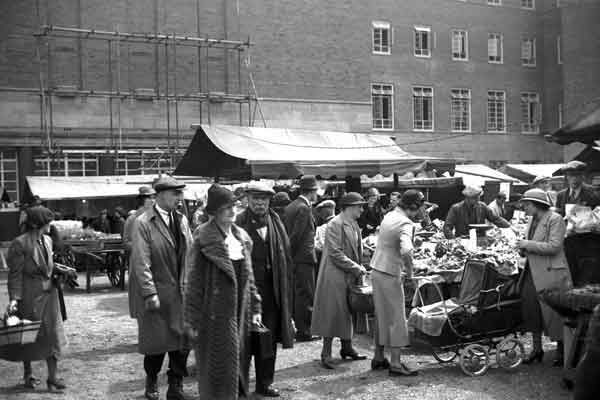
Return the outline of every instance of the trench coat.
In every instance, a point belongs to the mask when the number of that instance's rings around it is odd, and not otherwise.
[[[572,281],[566,258],[563,249],[563,245],[566,229],[565,223],[560,215],[551,211],[546,211],[540,218],[534,233],[530,237],[531,224],[530,220],[527,230],[526,236],[533,239],[524,241],[524,248],[534,284],[537,291],[556,288],[567,289],[572,288]],[[542,301],[540,305],[546,334],[553,340],[562,340],[563,324],[562,318]]]
[[[353,335],[352,315],[348,307],[347,292],[349,287],[363,271],[361,264],[362,256],[362,245],[360,228],[356,222],[347,220],[340,214],[335,217],[328,223],[325,236],[325,242],[320,266],[312,317],[311,330],[313,335],[328,337],[338,337],[342,339],[351,339]]]
[[[233,264],[229,257],[224,235],[213,219],[194,230],[194,239],[189,259],[187,286],[185,294],[185,323],[198,332],[194,347],[196,359],[200,366],[197,370],[199,399],[224,400],[236,400],[240,391],[244,394],[248,393],[250,358],[250,330],[252,315],[261,313],[261,301],[255,286],[251,260],[252,242],[248,234],[236,225],[232,225],[232,233],[243,245],[244,260],[238,281]],[[238,292],[244,293],[242,301],[238,301]],[[244,289],[239,292],[238,285]]]
[[[51,356],[58,358],[66,343],[57,287],[52,282],[52,271],[54,267],[52,259],[52,239],[46,235],[42,235],[43,242],[48,256],[46,260],[39,246],[33,233],[27,232],[14,239],[8,251],[7,262],[9,267],[8,282],[8,297],[19,301],[18,307],[21,318],[28,319],[34,321],[41,320],[41,326],[36,341],[31,344],[20,346],[9,346],[0,351],[0,357],[12,361],[28,361],[43,360]]]
[[[130,264],[131,279],[130,302],[133,306],[133,312],[138,322],[138,349],[140,353],[149,355],[163,353],[187,348],[183,326],[183,294],[185,285],[187,254],[191,244],[191,233],[186,217],[178,212],[174,212],[179,234],[179,248],[178,250],[172,234],[154,207],[139,215],[134,221],[132,229],[133,234]],[[144,299],[156,293],[160,302],[160,310],[152,311],[145,310]]]

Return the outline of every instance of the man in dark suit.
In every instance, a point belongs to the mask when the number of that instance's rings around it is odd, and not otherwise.
[[[556,209],[561,215],[565,216],[565,204],[573,204],[587,206],[593,209],[600,204],[600,198],[595,192],[592,186],[584,183],[584,177],[587,166],[585,163],[578,161],[571,161],[564,166],[561,170],[566,176],[568,187],[558,193],[556,203]]]
[[[315,176],[305,175],[300,180],[300,196],[285,208],[285,223],[291,246],[291,253],[294,264],[294,310],[293,317],[297,327],[296,341],[312,341],[311,328],[312,312],[315,289],[316,256],[314,246],[315,224],[312,212],[312,205],[317,199],[317,182]]]

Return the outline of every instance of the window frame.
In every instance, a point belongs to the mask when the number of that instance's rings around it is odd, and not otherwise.
[[[435,128],[435,108],[434,104],[435,98],[435,92],[433,86],[419,85],[412,85],[411,88],[412,117],[412,131],[417,132],[434,132]],[[417,89],[424,90],[431,90],[431,96],[422,96],[422,98],[431,98],[431,128],[415,128],[416,119],[415,116],[415,92]]]
[[[491,90],[487,90],[486,109],[486,129],[488,133],[507,133],[507,104],[506,100],[507,96],[505,90],[489,89]],[[502,98],[501,102],[503,111],[502,114],[502,130],[494,129],[490,129],[490,98],[492,95],[497,98],[494,99],[496,106],[498,103],[497,96],[500,92]],[[497,122],[498,118],[496,116],[495,123],[497,129]],[[498,111],[496,107],[496,114],[498,114]]]
[[[471,133],[472,129],[472,104],[471,89],[465,88],[450,88],[450,122],[451,132],[462,133]],[[453,103],[455,99],[466,100],[467,108],[467,129],[455,129],[453,115]],[[454,96],[454,91],[467,92],[467,97],[460,97],[464,95],[461,93],[458,94],[459,98]]]
[[[502,6],[502,0],[487,0],[487,5],[494,6]]]
[[[539,134],[541,127],[541,100],[538,92],[532,92],[526,91],[528,92],[520,92],[520,103],[521,125],[521,134]],[[524,121],[523,109],[524,103],[523,105],[525,95],[529,98],[535,98],[537,106],[536,111],[537,111],[535,129],[525,129],[532,125],[529,121],[533,120],[529,114],[530,111],[529,104],[534,103],[530,101],[527,102],[528,106],[527,111],[528,115],[527,122]]]
[[[65,152],[57,158],[42,155],[33,157],[34,165],[34,172],[36,173],[43,172],[43,175],[36,174],[36,176],[40,176],[55,177],[59,176],[68,177],[95,176],[99,176],[99,163],[100,165],[98,154],[94,152],[76,151],[71,151],[69,152]],[[86,163],[91,163],[96,163],[93,175],[86,172],[90,171],[86,167]],[[81,162],[81,168],[74,168],[70,167],[70,163],[78,163]],[[62,164],[61,168],[57,170],[52,168],[52,163]],[[72,175],[71,171],[81,172],[81,175]],[[60,175],[51,173],[57,171],[62,172]],[[42,164],[42,168],[38,168],[35,164]]]
[[[394,86],[392,83],[373,82],[371,85],[371,102],[372,100],[371,115],[372,113],[371,120],[372,120],[371,127],[372,131],[393,131],[395,123],[394,118]],[[390,93],[381,93],[376,95],[383,96],[390,96],[390,115],[391,127],[385,127],[383,122],[385,119],[381,118],[382,122],[380,127],[375,127],[375,114],[373,110],[375,106],[374,98],[375,94],[375,86],[380,86],[380,90],[383,92],[385,90],[384,86],[390,88]]]
[[[433,36],[432,32],[431,27],[419,25],[415,25],[413,28],[413,56],[420,58],[431,58],[432,54],[433,46]],[[417,35],[418,35],[423,33],[427,33],[427,48],[428,54],[417,54]],[[424,49],[422,48],[418,51],[423,51]]]
[[[457,29],[452,29],[450,33],[451,49],[451,56],[453,61],[459,61],[468,62],[469,60],[469,42],[468,31],[465,29],[461,29],[455,28]],[[464,50],[465,56],[464,58],[459,58],[455,57],[454,48],[454,37],[455,33],[463,33],[464,35],[464,42],[465,46]]]
[[[20,201],[19,184],[19,153],[15,150],[7,150],[9,151],[2,150],[0,153],[0,185],[4,191],[6,191],[10,198],[12,203]],[[7,190],[6,186],[6,182],[14,182],[15,190]],[[4,177],[8,173],[13,173],[14,171],[15,177],[14,181],[8,180]],[[6,169],[5,163],[14,163],[14,170],[10,169]],[[14,158],[7,156],[11,153],[14,154]],[[1,192],[0,197],[5,193]]]
[[[536,38],[534,37],[522,37],[521,42],[521,62],[522,66],[527,67],[536,67],[537,65],[537,49]],[[531,43],[531,50],[532,56],[533,57],[528,60],[526,60],[523,56],[523,47],[525,43],[527,41]]]
[[[503,44],[503,34],[495,32],[488,32],[488,52],[487,50],[488,56],[487,54],[489,64],[502,64],[504,63]],[[491,35],[497,36],[497,41],[499,38],[499,47],[500,47],[499,51],[500,55],[499,54],[500,60],[498,61],[494,60],[490,60],[489,42],[490,38]]]
[[[531,10],[535,10],[536,8],[535,0],[522,0],[520,1],[521,7],[522,9]],[[531,2],[531,6],[527,6],[523,3],[526,1],[530,1]]]
[[[392,48],[393,42],[393,31],[390,23],[386,21],[372,21],[372,54],[379,55],[391,55]],[[376,30],[387,30],[387,40],[388,42],[387,47],[387,51],[376,50]],[[380,45],[380,48],[383,48],[383,45]]]

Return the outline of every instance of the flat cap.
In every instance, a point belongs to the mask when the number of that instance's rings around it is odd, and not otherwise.
[[[174,178],[170,176],[166,175],[160,177],[154,184],[154,189],[157,193],[162,191],[171,190],[179,190],[183,189],[186,185],[178,181]]]
[[[467,197],[476,197],[481,195],[482,191],[481,187],[475,186],[466,186],[462,192],[463,195]]]
[[[400,199],[400,203],[399,203],[402,208],[406,208],[416,210],[420,208],[425,200],[425,197],[422,192],[413,189],[409,189],[403,193]]]
[[[152,196],[156,194],[155,190],[150,186],[140,186],[138,190],[139,193],[138,196],[143,197],[148,196]]]
[[[247,185],[247,186],[245,190],[246,193],[251,194],[263,194],[271,196],[275,195],[275,192],[267,185],[263,182],[252,182]]]

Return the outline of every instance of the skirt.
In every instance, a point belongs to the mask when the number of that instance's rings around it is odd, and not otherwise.
[[[389,347],[404,347],[410,345],[410,339],[408,331],[406,316],[403,283],[396,277],[373,269],[372,274],[373,296],[377,326],[377,344]]]
[[[520,289],[522,306],[521,310],[523,319],[523,323],[521,327],[522,331],[534,333],[542,333],[544,330],[544,323],[540,304],[537,291],[535,287],[529,265],[527,264],[523,272]]]

